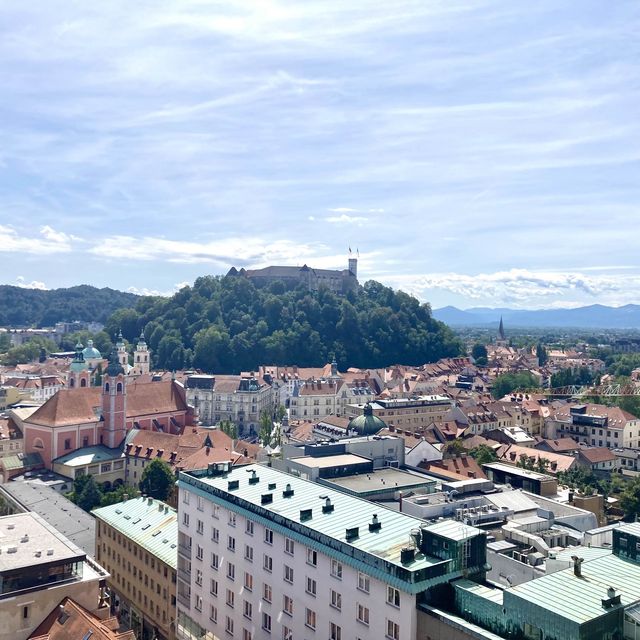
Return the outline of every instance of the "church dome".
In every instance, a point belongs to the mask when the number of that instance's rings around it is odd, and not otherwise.
[[[90,338],[87,343],[87,347],[82,351],[82,353],[84,360],[98,359],[102,359],[102,356],[99,350],[98,350],[93,346],[93,342]]]
[[[382,429],[387,427],[386,423],[381,419],[373,414],[373,409],[368,402],[364,407],[364,414],[354,418],[349,422],[348,429],[350,431],[356,431],[361,436],[367,436],[376,434]]]

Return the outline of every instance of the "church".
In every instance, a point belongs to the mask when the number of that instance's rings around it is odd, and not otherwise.
[[[103,374],[100,387],[91,386],[91,372],[86,364],[79,361],[82,352],[77,353],[70,373],[69,388],[61,389],[30,416],[23,424],[25,453],[40,453],[47,468],[51,468],[51,462],[58,457],[81,448],[98,445],[114,448],[120,446],[129,431],[134,428],[165,433],[181,434],[185,426],[193,424],[193,413],[187,404],[184,387],[174,380],[146,382],[130,381],[122,361],[127,358],[126,349],[123,353],[118,343],[125,344],[119,339],[110,356],[107,368]],[[148,351],[139,341],[132,369],[144,370],[146,365],[148,372]],[[135,361],[139,354],[141,361]]]

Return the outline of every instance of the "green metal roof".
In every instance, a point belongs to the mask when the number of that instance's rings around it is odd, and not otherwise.
[[[572,567],[525,583],[506,590],[504,595],[508,593],[578,624],[582,624],[609,613],[602,605],[602,599],[606,597],[608,587],[613,587],[621,596],[621,602],[624,607],[640,601],[640,565],[624,560],[610,553],[592,560],[585,560],[581,567],[582,577],[576,576]],[[575,555],[582,557],[581,553],[576,551]]]
[[[141,547],[175,570],[177,565],[178,523],[176,510],[157,500],[140,497],[93,510],[92,512],[95,517],[116,529]]]
[[[307,480],[264,466],[254,464],[233,468],[223,476],[209,477],[205,475],[195,478],[195,484],[208,485],[229,496],[231,500],[235,497],[252,505],[332,539],[393,564],[411,572],[440,564],[442,560],[417,552],[412,563],[402,564],[400,556],[402,547],[411,546],[411,533],[425,523],[419,519]],[[368,529],[375,513],[381,525],[380,529],[372,531]],[[346,540],[346,531],[355,527],[359,529],[357,538]],[[323,514],[326,497],[330,499],[333,511]],[[288,484],[294,492],[292,496],[284,497],[283,492]],[[248,484],[253,470],[260,480],[254,484]],[[273,502],[262,503],[263,494],[272,494]],[[301,518],[301,511],[312,510],[311,519]],[[191,474],[181,473],[179,485],[184,487],[185,476],[193,478]],[[229,489],[229,483],[236,480],[240,482],[238,489]]]
[[[32,453],[19,453],[2,458],[2,466],[6,471],[10,471],[18,469],[26,469],[44,464],[41,455],[37,451]]]
[[[59,457],[53,460],[53,463],[62,464],[72,467],[79,467],[118,459],[124,456],[122,449],[111,449],[102,445],[95,445],[93,446],[85,447]]]
[[[503,602],[504,591],[497,588],[492,588],[467,579],[460,579],[452,583],[455,588],[463,590],[472,593],[477,596],[484,598],[502,606]]]

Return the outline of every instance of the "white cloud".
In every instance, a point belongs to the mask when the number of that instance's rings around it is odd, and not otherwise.
[[[154,296],[169,297],[186,286],[190,286],[191,283],[187,281],[175,284],[171,290],[164,291],[155,289],[150,289],[145,287],[139,288],[135,286],[131,286],[127,288],[127,292],[142,296]]]
[[[331,216],[326,218],[326,221],[333,224],[358,224],[360,225],[368,221],[368,218],[361,216],[352,216],[345,214],[338,216]]]
[[[27,282],[23,276],[18,276],[14,285],[22,288],[28,289],[47,290],[45,283],[40,281],[35,281]]]
[[[67,253],[72,251],[72,242],[71,237],[48,226],[43,226],[40,230],[40,236],[29,237],[23,230],[21,234],[12,226],[0,225],[0,252],[4,252],[28,254],[43,255],[59,253]]]

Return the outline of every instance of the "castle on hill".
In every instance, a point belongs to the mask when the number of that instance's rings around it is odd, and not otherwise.
[[[293,266],[270,266],[260,269],[237,269],[233,266],[226,275],[244,277],[252,281],[258,286],[264,286],[280,280],[287,285],[295,287],[302,284],[310,291],[318,291],[322,286],[335,293],[343,294],[356,289],[358,285],[357,272],[357,258],[349,257],[347,269],[339,270],[318,269],[310,267],[305,264],[301,267]]]

